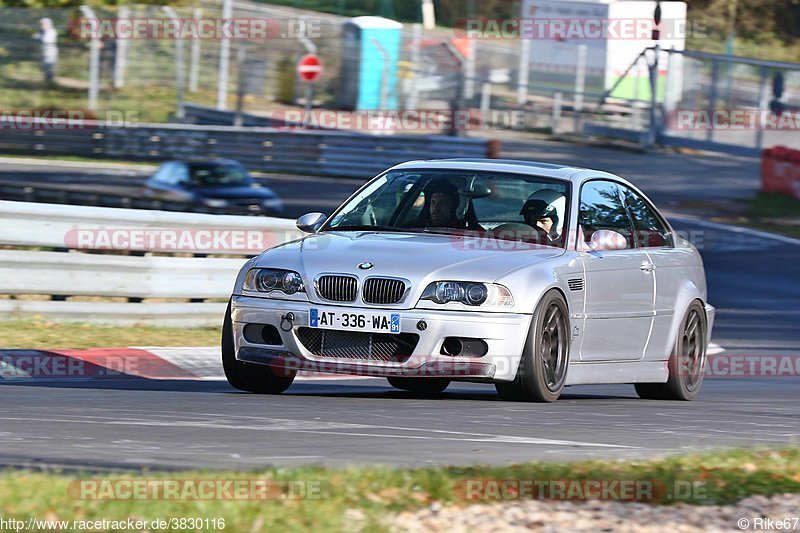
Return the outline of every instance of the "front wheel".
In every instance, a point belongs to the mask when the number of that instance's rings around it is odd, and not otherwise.
[[[667,383],[635,383],[635,389],[639,397],[644,399],[681,400],[687,401],[695,399],[699,392],[702,383],[705,367],[707,347],[707,324],[706,317],[702,304],[698,301],[694,301],[690,306],[680,326],[668,364],[669,376]]]
[[[233,337],[231,313],[231,303],[229,302],[223,323],[221,343],[222,360],[224,372],[228,383],[235,388],[243,391],[262,394],[279,394],[286,390],[292,383],[295,376],[295,371],[285,376],[276,375],[269,366],[255,364],[243,362],[236,359]]]
[[[395,388],[412,392],[422,396],[436,396],[443,392],[450,384],[450,380],[439,378],[422,378],[400,377],[393,376],[387,378],[390,385]]]
[[[567,304],[560,292],[552,290],[544,295],[534,314],[523,354],[514,380],[510,382],[499,382],[494,385],[503,399],[514,401],[553,402],[559,397],[565,384],[569,359],[569,321]]]

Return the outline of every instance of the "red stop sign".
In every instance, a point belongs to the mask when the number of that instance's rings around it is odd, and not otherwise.
[[[318,56],[311,54],[306,54],[299,60],[297,67],[297,72],[302,79],[307,82],[314,82],[319,77],[322,72],[322,63]]]

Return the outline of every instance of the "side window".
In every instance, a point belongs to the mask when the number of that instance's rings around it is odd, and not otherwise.
[[[189,173],[187,165],[184,163],[175,163],[172,171],[173,177],[173,183],[179,185],[185,184],[189,182]]]
[[[628,248],[634,248],[633,231],[628,214],[620,197],[617,185],[606,181],[592,181],[583,185],[580,195],[579,214],[579,224],[583,232],[584,239],[588,243],[591,239],[593,232],[600,230],[610,230],[622,234],[626,239]]]
[[[159,183],[169,185],[175,185],[183,183],[188,180],[188,173],[184,164],[176,162],[167,162],[162,165],[154,176],[154,180]]]
[[[170,169],[174,163],[168,162],[161,165],[157,171],[153,176],[152,180],[157,183],[162,184],[169,184]]]
[[[670,247],[674,246],[671,234],[663,222],[648,203],[638,194],[627,188],[623,188],[624,198],[634,224],[634,237],[638,247]]]

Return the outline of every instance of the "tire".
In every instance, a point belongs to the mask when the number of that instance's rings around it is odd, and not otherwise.
[[[635,389],[639,397],[643,399],[691,401],[696,398],[702,385],[707,349],[707,322],[705,312],[701,303],[695,300],[690,306],[681,322],[668,363],[669,377],[667,383],[635,383]]]
[[[236,360],[235,355],[231,316],[231,303],[229,302],[223,323],[221,343],[222,360],[224,372],[228,383],[235,388],[243,391],[261,394],[279,394],[286,390],[293,382],[296,372],[286,376],[279,376],[274,373],[271,367],[263,365],[248,363]]]
[[[450,384],[450,380],[441,378],[423,378],[401,377],[388,377],[387,380],[392,387],[402,390],[409,391],[422,396],[436,396],[442,393]]]
[[[559,397],[565,384],[569,361],[570,333],[568,308],[564,297],[556,290],[551,290],[543,296],[534,314],[521,360],[514,380],[510,382],[499,382],[495,384],[497,391],[503,399],[513,401],[540,402],[553,402]]]

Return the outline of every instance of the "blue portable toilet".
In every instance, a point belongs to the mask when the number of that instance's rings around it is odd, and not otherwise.
[[[352,110],[397,109],[397,65],[400,55],[402,23],[385,18],[373,16],[363,16],[351,19],[344,23],[342,34],[341,82],[338,101],[339,107]]]

